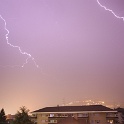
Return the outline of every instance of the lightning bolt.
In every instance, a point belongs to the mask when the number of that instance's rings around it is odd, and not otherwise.
[[[32,56],[32,55],[26,52],[23,52],[19,46],[15,46],[8,42],[10,41],[8,40],[9,30],[7,28],[7,24],[5,19],[0,15],[0,17],[4,22],[4,28],[7,32],[5,36],[7,44],[8,45],[14,48],[17,48],[22,55],[26,55],[27,57],[25,61],[22,65],[21,67],[23,67],[27,64],[29,59],[31,59],[34,63],[34,65],[38,68],[39,68],[39,64],[38,66],[35,60]],[[9,66],[11,67],[15,67],[19,65],[14,65],[16,66]],[[4,65],[3,67],[5,67]],[[7,66],[8,68],[8,65]]]
[[[107,11],[111,12],[116,18],[121,19],[124,21],[124,17],[123,17],[116,15],[114,11],[108,8],[100,3],[99,0],[97,0],[97,2],[99,5],[99,6],[103,8]]]
[[[7,24],[5,19],[0,15],[0,17],[4,22],[4,28],[7,32],[5,36],[6,37],[6,41],[8,45],[14,48],[17,48],[22,55],[27,55],[27,57],[25,61],[22,65],[21,67],[23,67],[27,64],[29,59],[31,59],[34,63],[34,64],[38,69],[39,67],[39,66],[36,62],[34,58],[33,56],[32,58],[32,55],[26,52],[23,52],[19,46],[11,45],[13,44],[9,43],[8,37],[9,33],[9,30],[7,28]],[[96,0],[100,7],[104,8],[105,10],[111,12],[116,18],[121,19],[124,21],[124,17],[116,15],[114,11],[108,8],[100,3],[99,0]],[[11,67],[14,67],[19,66],[17,65],[13,66]],[[7,64],[7,66],[8,66],[8,65]]]

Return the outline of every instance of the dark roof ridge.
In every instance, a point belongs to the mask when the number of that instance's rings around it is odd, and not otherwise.
[[[105,106],[101,105],[84,105],[82,106],[61,106],[47,107],[34,111],[32,112],[64,112],[79,111],[114,111],[114,110]]]

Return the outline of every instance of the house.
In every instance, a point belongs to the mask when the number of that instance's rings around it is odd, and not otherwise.
[[[89,105],[87,106],[65,106],[47,107],[43,108],[32,112],[32,115],[37,118],[36,119],[37,124],[117,124],[118,119],[117,112],[118,111],[109,108],[102,105]]]
[[[7,116],[6,114],[6,119],[9,124],[13,124],[14,118],[15,120],[15,115],[8,114]]]

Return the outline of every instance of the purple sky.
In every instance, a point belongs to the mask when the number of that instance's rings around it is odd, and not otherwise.
[[[0,0],[0,13],[7,23],[7,28],[10,32],[9,37],[9,42],[14,45],[20,46],[22,50],[32,55],[35,59],[35,60],[42,70],[42,72],[36,67],[31,59],[28,62],[23,68],[21,68],[27,56],[20,54],[18,49],[10,47],[6,42],[5,34],[8,33],[4,29],[4,23],[2,19],[0,19],[0,66],[0,108],[4,107],[7,113],[14,113],[18,110],[20,106],[24,105],[31,110],[39,109],[45,106],[54,106],[58,104],[61,105],[64,99],[66,103],[76,100],[81,100],[85,98],[114,102],[121,104],[124,104],[123,94],[124,86],[124,22],[122,19],[118,19],[111,13],[105,10],[99,6],[96,0],[10,0]],[[108,8],[112,9],[118,16],[124,16],[124,0],[100,0],[100,2]],[[20,65],[20,67],[4,67],[7,65],[13,66],[16,65]]]

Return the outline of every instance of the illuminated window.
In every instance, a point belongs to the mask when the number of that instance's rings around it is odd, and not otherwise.
[[[113,124],[113,120],[108,120],[107,122],[111,124]]]
[[[50,114],[50,117],[54,117],[54,114]]]

